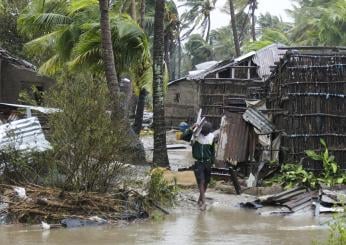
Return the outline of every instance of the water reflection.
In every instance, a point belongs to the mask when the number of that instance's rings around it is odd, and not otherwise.
[[[321,221],[312,217],[297,216],[295,217],[261,216],[256,214],[252,211],[248,211],[240,209],[233,209],[211,208],[208,212],[203,212],[193,209],[180,210],[169,216],[164,221],[158,222],[144,222],[128,225],[130,226],[113,226],[95,227],[75,229],[63,229],[43,231],[36,226],[27,227],[25,226],[0,226],[0,244],[46,244],[50,245],[63,244],[83,245],[94,244],[100,245],[109,244],[203,244],[254,244],[258,245],[267,244],[311,244],[312,239],[317,240],[325,239],[327,232],[327,227],[319,225]]]

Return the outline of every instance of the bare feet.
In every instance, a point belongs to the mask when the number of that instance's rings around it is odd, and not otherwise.
[[[203,203],[201,199],[198,199],[197,203],[200,208]]]
[[[206,204],[204,203],[203,202],[200,206],[200,210],[203,211],[207,210],[206,209]]]

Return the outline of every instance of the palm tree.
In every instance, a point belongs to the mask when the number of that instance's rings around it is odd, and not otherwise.
[[[164,57],[168,72],[169,76],[170,81],[171,80],[175,79],[175,59],[176,61],[175,53],[175,49],[177,48],[179,36],[179,31],[180,23],[178,11],[176,6],[174,2],[172,1],[167,1],[165,5],[164,29]]]
[[[84,7],[70,4],[63,0],[54,8],[46,3],[41,8],[43,0],[34,0],[20,17],[18,22],[20,31],[33,39],[25,45],[28,51],[36,54],[41,53],[47,54],[48,59],[42,61],[40,69],[42,73],[53,75],[67,67],[73,70],[86,67],[97,73],[103,72],[103,57],[101,48],[100,27],[99,17],[100,15],[98,3],[91,1],[73,1],[86,3]],[[122,75],[132,75],[131,68],[141,63],[150,59],[149,43],[147,37],[143,31],[129,16],[112,11],[109,12],[110,26],[112,34],[112,46],[114,51],[115,67],[117,72],[118,78]]]
[[[229,0],[229,4],[231,19],[231,25],[233,36],[235,51],[236,56],[239,57],[241,53],[240,51],[240,47],[238,35],[236,22],[234,6],[233,0]]]
[[[181,17],[183,25],[182,28],[189,30],[183,35],[183,39],[187,37],[197,28],[202,28],[202,35],[208,43],[209,39],[211,24],[211,17],[210,15],[211,11],[215,9],[215,4],[217,0],[179,0],[184,2],[183,6],[189,9],[184,13],[183,13]],[[193,24],[191,28],[191,23]]]
[[[231,30],[228,26],[226,26],[211,31],[210,37],[211,39],[211,44],[213,51],[214,59],[217,60],[225,60],[235,56],[234,42],[232,37]]]
[[[164,51],[164,24],[165,2],[164,0],[156,0],[155,11],[154,32],[153,55],[153,101],[154,123],[154,143],[153,164],[164,167],[169,166],[166,143],[165,115],[164,114],[164,83],[163,81],[164,63],[163,55]]]
[[[109,0],[99,0],[100,16],[101,42],[105,73],[112,104],[111,107],[113,123],[117,123],[119,127],[119,122],[124,118],[124,114],[119,107],[120,103],[119,96],[119,85],[117,73],[115,67],[114,53],[113,52],[111,31],[108,12],[109,12]]]
[[[142,128],[144,111],[145,109],[145,100],[148,92],[147,91],[145,87],[143,87],[145,86],[141,87],[139,92],[137,102],[135,114],[135,120],[133,125],[133,129],[136,134],[139,135]],[[146,5],[146,0],[141,0],[140,11],[140,19],[139,23],[141,28],[144,30],[145,17]]]
[[[191,62],[191,65],[194,66],[200,63],[211,60],[213,55],[213,53],[211,45],[205,41],[201,35],[197,34],[192,34],[189,39],[185,45],[186,55],[190,58]]]
[[[92,1],[70,1],[66,0],[54,1],[35,0],[29,5],[24,13],[20,17],[18,23],[21,31],[30,35],[34,39],[27,44],[25,48],[34,53],[44,53],[48,57],[40,67],[40,71],[47,74],[54,74],[61,72],[65,69],[77,70],[81,68],[94,72],[96,74],[104,74],[107,82],[112,102],[111,108],[112,112],[112,117],[114,124],[118,126],[119,130],[126,130],[130,129],[128,121],[120,98],[118,82],[121,74],[129,74],[134,66],[144,59],[148,59],[149,50],[145,34],[128,15],[120,15],[113,12],[109,12],[109,4],[107,0]],[[129,131],[129,136],[136,147],[140,145],[140,140]],[[139,159],[144,160],[144,151],[139,155]],[[140,152],[137,149],[132,152]]]
[[[257,8],[257,0],[249,0],[249,3],[248,1],[249,8],[251,12],[251,32],[253,41],[256,41],[256,20],[255,11]]]
[[[291,37],[295,43],[302,45],[346,45],[346,32],[344,31],[346,27],[346,6],[344,0],[324,0],[301,1],[295,0],[299,5],[294,6],[293,10],[289,11],[289,14],[294,18],[294,27],[290,30],[291,34]]]

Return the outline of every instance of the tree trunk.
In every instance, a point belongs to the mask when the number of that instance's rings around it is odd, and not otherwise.
[[[180,32],[179,30],[178,39],[178,78],[182,77],[181,76],[181,72],[182,56],[182,48],[181,43]]]
[[[141,0],[140,13],[140,26],[143,30],[144,28],[144,22],[145,16],[146,6],[146,2],[145,0]]]
[[[171,78],[171,63],[169,51],[170,41],[170,37],[169,39],[168,35],[164,35],[164,60],[167,68],[167,72],[169,77],[170,80]]]
[[[210,40],[208,39],[210,39],[210,35],[211,23],[211,19],[209,14],[208,16],[208,26],[206,40],[207,43],[211,44]]]
[[[137,21],[136,5],[136,0],[131,0],[131,16],[134,21]]]
[[[256,32],[255,28],[256,20],[255,11],[257,7],[257,3],[256,0],[253,0],[250,7],[251,7],[251,19],[252,17],[251,23],[252,27],[251,29],[252,37],[253,41],[256,41]]]
[[[230,9],[231,21],[231,25],[233,36],[235,48],[236,56],[239,57],[241,53],[240,50],[240,46],[238,36],[236,23],[234,7],[233,0],[229,0]]]
[[[147,93],[146,89],[144,88],[143,87],[140,91],[140,93],[137,102],[137,106],[135,115],[135,119],[133,127],[134,132],[138,135],[139,135],[142,128],[144,111],[145,105],[145,100]]]
[[[101,41],[102,47],[102,51],[105,69],[105,73],[108,87],[110,93],[112,106],[111,104],[112,118],[113,122],[116,123],[120,120],[126,116],[121,111],[119,96],[119,82],[117,77],[117,73],[115,67],[115,63],[112,43],[111,36],[110,26],[108,13],[109,9],[109,5],[108,0],[99,0],[100,14]]]
[[[154,133],[154,146],[153,161],[154,165],[166,167],[169,166],[166,143],[165,115],[164,106],[164,92],[163,75],[163,71],[164,33],[164,14],[165,0],[156,0],[155,11],[154,32],[153,55],[153,109],[154,117],[153,115]]]
[[[171,63],[170,61],[171,65],[170,72],[171,72],[170,77],[171,80],[175,80],[176,78],[176,54],[175,49],[176,51],[176,46],[175,42],[171,42],[170,47],[170,57]]]
[[[117,74],[115,67],[115,60],[113,50],[110,27],[109,18],[108,12],[109,12],[109,0],[99,0],[100,14],[101,41],[103,58],[105,70],[106,79],[111,99],[111,118],[114,125],[116,129],[126,135],[127,139],[120,143],[124,144],[118,146],[124,149],[124,154],[131,154],[127,159],[132,161],[132,163],[141,163],[145,162],[145,154],[144,149],[138,137],[134,133],[131,128],[127,117],[125,112],[121,106],[120,96],[119,85]]]
[[[143,87],[140,91],[139,97],[138,97],[136,101],[137,101],[135,111],[135,120],[133,125],[133,129],[136,134],[139,135],[142,128],[144,111],[145,107],[145,101],[147,93],[146,89],[144,88]],[[140,18],[139,23],[141,28],[144,29],[144,24],[145,12],[146,4],[145,0],[141,0],[140,13]]]

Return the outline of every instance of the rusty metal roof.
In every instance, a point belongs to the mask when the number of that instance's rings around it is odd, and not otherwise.
[[[248,108],[243,115],[243,119],[247,122],[249,123],[259,130],[261,134],[268,134],[272,133],[275,129],[275,126],[267,119],[263,113],[253,108]]]

